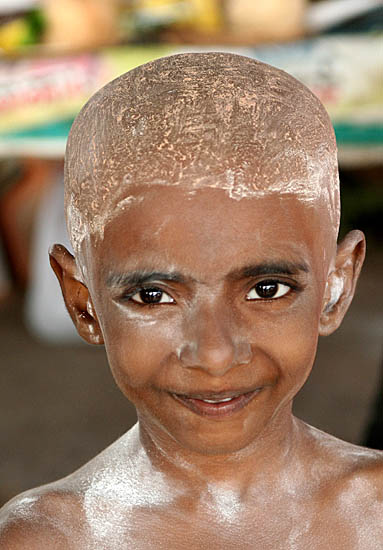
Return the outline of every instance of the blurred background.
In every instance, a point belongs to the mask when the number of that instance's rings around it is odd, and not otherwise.
[[[20,491],[67,475],[117,438],[135,421],[134,408],[120,395],[109,372],[103,348],[89,347],[77,337],[63,306],[59,288],[50,271],[47,252],[53,241],[68,244],[63,215],[62,171],[66,137],[74,117],[89,96],[108,81],[135,66],[164,55],[187,51],[218,50],[242,53],[285,69],[312,89],[324,103],[332,118],[338,141],[343,206],[342,233],[359,227],[367,234],[368,248],[366,263],[353,305],[341,328],[333,335],[320,341],[318,355],[311,378],[296,400],[296,414],[314,425],[348,441],[383,448],[382,360],[383,190],[383,2],[379,0],[0,0],[0,475],[0,505]]]

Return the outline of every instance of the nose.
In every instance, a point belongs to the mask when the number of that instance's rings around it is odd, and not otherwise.
[[[216,312],[206,309],[189,319],[185,336],[185,343],[178,349],[178,356],[182,366],[190,368],[199,368],[214,376],[223,376],[234,366],[250,363],[252,356],[251,345],[241,337],[239,328],[230,317],[230,312]]]

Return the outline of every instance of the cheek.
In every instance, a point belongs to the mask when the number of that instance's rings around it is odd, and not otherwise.
[[[287,314],[276,324],[273,339],[272,351],[277,355],[273,358],[279,366],[279,375],[284,387],[286,384],[290,389],[289,395],[294,396],[307,379],[312,367],[316,353],[318,337],[319,312],[316,307],[308,307],[300,310],[300,315],[292,313]]]
[[[281,350],[290,366],[289,375],[293,378],[295,374],[299,375],[299,374],[312,366],[316,352],[318,337],[318,331],[316,326],[312,323],[308,324],[309,323],[296,323],[292,326],[286,324],[285,332],[281,346]]]
[[[177,339],[177,331],[173,323],[158,319],[154,319],[140,313],[135,314],[123,312],[116,306],[110,316],[114,320],[107,327],[104,333],[106,349],[111,369],[118,385],[123,392],[127,394],[128,388],[140,388],[155,382],[160,376],[161,372],[176,348],[175,343]]]

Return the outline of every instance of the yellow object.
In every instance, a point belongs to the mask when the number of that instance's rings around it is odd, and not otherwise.
[[[207,32],[212,32],[221,28],[222,22],[220,4],[219,0],[137,0],[133,5],[135,11],[139,16],[149,22],[160,24],[168,26],[174,25],[180,27],[191,27],[197,30]]]
[[[4,24],[0,28],[0,49],[7,53],[10,53],[15,51],[21,46],[25,43],[29,35],[29,27],[26,21],[20,18],[9,22]]]
[[[190,2],[183,0],[136,0],[133,4],[133,10],[139,18],[153,25],[167,25],[178,22],[182,22],[190,17]]]
[[[191,4],[193,5],[194,14],[194,23],[198,30],[205,32],[211,32],[218,31],[222,26],[222,19],[221,14],[220,3],[216,0],[191,0]]]

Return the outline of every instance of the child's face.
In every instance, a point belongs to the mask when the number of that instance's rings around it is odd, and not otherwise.
[[[136,406],[143,427],[158,435],[168,434],[185,448],[209,454],[233,452],[249,445],[265,429],[278,430],[290,413],[291,401],[308,376],[315,356],[319,321],[323,308],[327,273],[335,248],[332,230],[328,227],[326,210],[317,205],[313,209],[293,195],[282,197],[278,195],[234,201],[220,189],[201,189],[189,195],[185,189],[162,186],[140,187],[128,192],[137,199],[106,226],[103,240],[95,245],[88,267],[89,290],[102,331],[112,371],[121,390]],[[203,398],[212,400],[234,397],[239,398],[220,405],[200,402]]]

